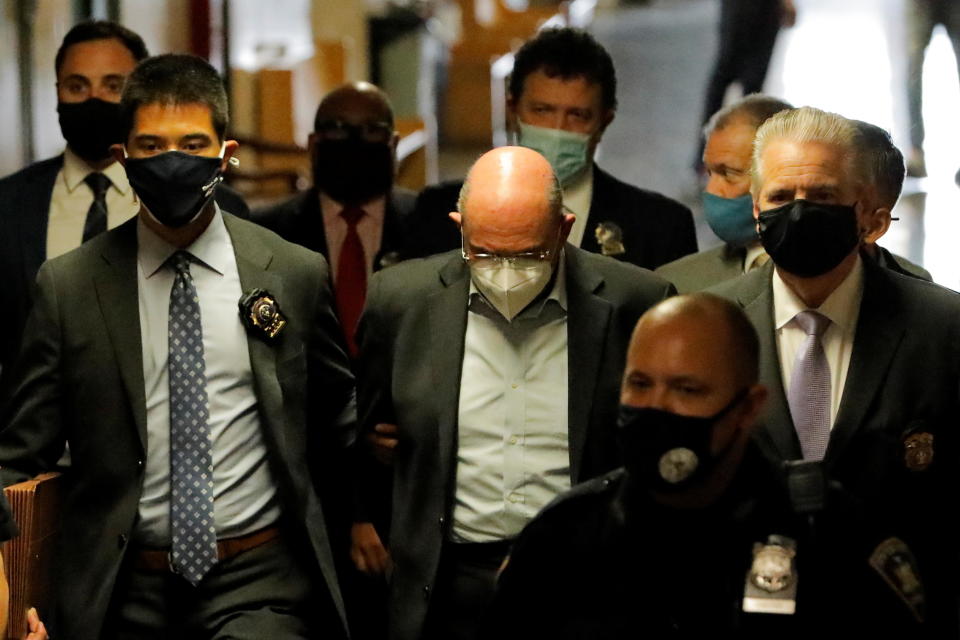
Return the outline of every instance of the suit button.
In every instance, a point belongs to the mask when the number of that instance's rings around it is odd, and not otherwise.
[[[128,539],[126,535],[121,533],[118,537],[118,547],[122,549],[126,546]]]
[[[431,590],[430,585],[427,585],[423,587],[423,592],[424,598],[425,600],[429,600]]]
[[[441,529],[444,527],[445,523],[445,518],[442,516],[440,516],[438,520],[438,523]]]

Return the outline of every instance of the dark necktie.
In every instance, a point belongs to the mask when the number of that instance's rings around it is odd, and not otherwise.
[[[107,230],[107,217],[106,194],[111,184],[110,178],[99,172],[92,172],[83,181],[89,186],[93,193],[94,199],[88,210],[85,220],[82,243]]]
[[[366,261],[362,244],[357,229],[358,222],[365,214],[364,209],[357,207],[347,207],[340,214],[347,223],[347,232],[340,252],[335,281],[335,297],[340,320],[351,356],[356,356],[358,349],[355,340],[357,326],[364,303],[367,283]]]
[[[200,309],[196,290],[190,271],[190,255],[181,251],[174,254],[169,261],[176,273],[170,297],[168,335],[169,411],[170,415],[171,563],[176,572],[196,586],[217,561],[217,546],[214,522],[214,507],[211,442],[208,422],[209,415]]]
[[[831,323],[829,318],[813,310],[804,310],[794,317],[797,322],[808,336],[796,357],[788,395],[788,401],[794,424],[805,460],[822,460],[826,451],[830,435],[831,413],[831,372],[822,344],[822,337]]]

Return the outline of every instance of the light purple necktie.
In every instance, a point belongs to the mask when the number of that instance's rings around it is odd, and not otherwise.
[[[829,318],[813,310],[806,310],[797,314],[794,319],[808,336],[797,355],[794,365],[788,397],[789,406],[802,451],[804,460],[822,460],[829,442],[831,417],[831,373],[822,344],[821,338],[831,323]]]

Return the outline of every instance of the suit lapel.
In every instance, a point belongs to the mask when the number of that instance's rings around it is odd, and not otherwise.
[[[136,216],[112,233],[102,252],[105,265],[94,273],[94,285],[104,324],[111,343],[123,383],[132,408],[135,423],[143,449],[146,450],[146,409],[138,296]]]
[[[803,458],[784,391],[774,325],[772,279],[773,263],[769,262],[765,266],[743,277],[743,287],[738,297],[738,301],[757,331],[760,344],[760,381],[767,386],[769,393],[763,428],[757,432],[757,437],[764,448],[774,447],[776,458],[783,460],[793,460]]]
[[[612,312],[612,304],[594,293],[604,284],[602,276],[589,268],[581,261],[576,249],[568,245],[565,250],[568,311],[567,319],[568,361],[568,433],[570,456],[570,473],[572,482],[579,482],[584,450],[596,387],[599,379],[599,368],[606,351],[605,346]]]
[[[430,296],[428,304],[433,386],[435,390],[440,472],[444,479],[453,477],[453,459],[456,448],[459,397],[467,319],[467,310],[469,290],[469,270],[460,257],[453,257],[440,271],[439,276],[444,287]]]
[[[606,185],[609,181],[607,175],[594,164],[593,169],[593,184],[590,207],[584,229],[584,233],[580,245],[581,249],[595,253],[600,253],[600,246],[596,239],[595,228],[600,222],[614,222],[622,227],[618,218],[619,209],[610,202],[611,189]]]
[[[17,217],[20,230],[18,236],[22,241],[21,249],[24,256],[24,274],[27,282],[33,282],[39,268],[46,258],[46,239],[48,226],[50,203],[57,176],[64,163],[62,155],[48,161],[41,171],[32,176],[30,183],[22,192],[23,201],[15,204],[23,213]]]
[[[863,421],[869,407],[880,389],[905,332],[905,327],[900,310],[902,306],[896,299],[896,293],[890,285],[889,276],[878,267],[864,260],[864,289],[847,377],[836,421],[832,431],[826,455],[828,462],[837,459]]]
[[[224,221],[231,238],[236,259],[241,288],[244,294],[256,288],[267,290],[282,304],[283,297],[282,280],[276,275],[268,271],[274,256],[245,225],[232,216],[224,215]],[[247,332],[247,341],[251,367],[260,408],[261,418],[273,434],[277,443],[282,445],[284,441],[284,434],[274,421],[277,416],[283,416],[282,393],[277,376],[276,351],[271,345]]]

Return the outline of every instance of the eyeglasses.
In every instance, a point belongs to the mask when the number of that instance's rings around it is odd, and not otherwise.
[[[339,120],[330,120],[317,124],[316,133],[325,140],[332,140],[361,139],[367,142],[376,143],[386,143],[390,141],[393,135],[393,127],[387,122],[366,122],[359,125],[355,125]]]
[[[532,269],[537,267],[543,262],[547,261],[555,254],[556,250],[529,251],[510,255],[501,255],[490,253],[469,253],[463,243],[463,237],[461,251],[463,259],[468,263],[483,269],[499,268],[506,265],[513,269],[520,270]]]

